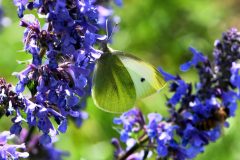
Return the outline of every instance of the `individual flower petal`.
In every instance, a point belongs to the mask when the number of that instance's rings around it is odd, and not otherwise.
[[[206,57],[204,57],[202,53],[199,52],[195,49],[191,47],[188,49],[192,52],[193,56],[192,60],[187,62],[184,64],[180,66],[181,71],[185,71],[189,70],[190,67],[195,66],[200,62],[202,62],[206,61]]]
[[[163,75],[164,79],[167,81],[175,80],[176,78],[176,77],[166,72],[165,73],[161,67],[158,67],[159,72]]]
[[[62,120],[58,128],[59,131],[63,133],[65,133],[67,129],[67,120],[65,119],[63,120]]]
[[[39,141],[42,145],[46,145],[51,143],[51,138],[48,134],[44,134],[40,137]]]

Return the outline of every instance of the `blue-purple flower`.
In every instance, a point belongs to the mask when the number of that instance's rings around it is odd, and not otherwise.
[[[0,159],[5,160],[11,158],[9,159],[14,159],[25,158],[29,157],[29,153],[24,151],[26,150],[26,147],[24,143],[18,145],[16,144],[8,144],[8,142],[9,140],[14,138],[14,135],[11,135],[9,131],[5,131],[0,133]]]
[[[32,132],[25,129],[23,129],[21,133],[18,141],[21,143],[21,142],[25,142],[26,144],[26,150],[28,151],[29,155],[29,159],[35,159],[50,160],[48,159],[55,160],[59,160],[63,159],[63,157],[69,156],[69,153],[65,151],[60,150],[54,147],[54,143],[58,140],[55,138],[52,143],[47,143],[49,144],[43,145],[39,144],[40,138],[41,140],[43,136],[48,136],[49,138],[47,139],[51,140],[51,138],[47,135],[43,135],[41,136]],[[45,140],[47,140],[46,137]],[[30,135],[30,139],[29,137]]]

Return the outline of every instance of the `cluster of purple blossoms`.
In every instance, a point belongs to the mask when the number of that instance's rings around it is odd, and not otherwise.
[[[239,72],[240,66],[237,62],[240,58],[240,33],[235,29],[231,29],[222,35],[222,40],[215,41],[213,54],[215,59],[211,62],[207,57],[193,48],[189,48],[193,55],[193,59],[180,66],[181,71],[186,71],[193,67],[198,71],[199,81],[195,84],[187,83],[179,76],[174,76],[164,72],[160,67],[159,70],[163,75],[166,81],[170,81],[169,90],[173,93],[172,97],[167,100],[167,104],[170,115],[169,117],[162,117],[160,114],[152,113],[148,115],[148,120],[142,115],[141,111],[137,109],[133,109],[114,119],[114,123],[123,127],[120,131],[120,140],[126,144],[127,148],[123,149],[116,138],[112,142],[116,149],[115,154],[116,159],[120,160],[127,159],[146,159],[150,156],[155,156],[161,159],[172,159],[181,160],[194,158],[198,154],[204,151],[204,147],[211,142],[216,141],[221,135],[221,128],[230,126],[225,119],[235,116],[235,111],[237,107],[237,101],[240,97],[240,77]]]
[[[13,115],[13,112],[16,112],[16,114],[20,114],[20,111],[25,108],[24,99],[20,96],[16,94],[13,90],[13,88],[11,84],[7,83],[6,82],[3,78],[0,78],[0,119],[3,115],[10,116],[8,115]],[[17,117],[14,117],[13,120],[14,122],[14,119],[17,119]]]
[[[37,0],[33,1],[23,0],[14,0],[14,4],[18,7],[18,15],[21,19],[20,26],[25,27],[23,40],[24,44],[24,50],[28,53],[32,55],[32,62],[28,64],[27,68],[20,72],[15,74],[19,80],[15,89],[17,94],[21,94],[27,87],[31,93],[31,98],[23,101],[25,106],[24,110],[27,115],[26,120],[30,127],[35,126],[44,133],[40,139],[41,143],[46,144],[51,143],[51,138],[58,134],[59,131],[63,133],[67,131],[67,118],[71,118],[75,122],[77,126],[81,126],[83,120],[87,118],[87,114],[83,111],[86,101],[86,97],[90,95],[91,89],[91,74],[93,70],[95,61],[100,57],[102,52],[94,48],[94,46],[106,40],[107,36],[97,34],[102,30],[106,30],[103,27],[107,19],[113,13],[109,5],[109,1],[75,0]],[[37,10],[38,15],[46,21],[42,27],[40,23],[34,15],[24,15],[25,9],[32,10]],[[19,134],[21,130],[21,122],[19,119],[18,123],[14,123],[11,133]],[[58,125],[57,130],[52,123],[51,118],[52,116]],[[121,5],[121,1],[117,0],[116,4]]]
[[[53,144],[41,145],[39,145],[39,140],[40,136],[39,135],[35,135],[30,138],[27,130],[23,129],[19,137],[17,137],[9,132],[10,131],[5,131],[0,134],[0,159],[3,160],[11,159],[28,158],[32,160],[40,160],[38,159],[45,160],[50,160],[48,159],[55,160],[61,160],[63,156],[68,156],[68,153],[66,152],[61,151],[54,148]],[[9,142],[11,139],[11,143]]]
[[[21,132],[18,140],[17,143],[22,143],[24,142],[26,146],[26,150],[29,154],[29,156],[28,158],[32,160],[40,160],[38,159],[45,160],[59,160],[63,159],[64,156],[68,156],[69,154],[68,152],[62,151],[55,148],[53,144],[55,141],[56,143],[57,139],[53,139],[53,143],[51,143],[44,145],[39,144],[40,135],[36,134],[31,136],[30,138],[29,134],[30,132],[34,132],[33,131],[31,128],[29,131],[27,129],[23,129],[22,132]]]
[[[67,153],[59,150],[55,149],[53,144],[56,140],[56,136],[52,141],[47,135],[47,138],[43,136],[34,133],[34,127],[31,127],[29,131],[22,129],[21,125],[22,121],[27,121],[21,116],[22,110],[26,108],[25,102],[27,101],[32,102],[14,92],[12,85],[6,82],[4,79],[0,78],[0,118],[5,115],[6,117],[13,116],[12,121],[14,124],[10,129],[10,131],[5,131],[0,134],[0,159],[8,159],[9,157],[13,159],[18,159],[19,157],[24,158],[29,157],[32,159],[36,159],[40,157],[43,160],[45,159],[58,160],[62,159],[62,155],[63,156],[69,155]],[[13,143],[16,145],[8,145],[6,140],[12,138],[10,137],[14,137]],[[39,144],[39,141],[47,141],[49,142],[44,142],[44,145]],[[17,149],[25,150],[24,154],[20,152]],[[18,137],[15,136],[18,135]],[[48,143],[51,142],[53,143]]]
[[[14,144],[8,144],[8,141],[14,138],[14,135],[11,135],[9,131],[5,131],[1,133],[0,134],[0,159],[3,160],[11,159],[26,158],[29,156],[28,152],[24,152],[25,149],[26,151],[26,147],[23,143],[18,145]]]

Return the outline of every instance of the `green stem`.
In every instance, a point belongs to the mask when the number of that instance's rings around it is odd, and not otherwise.
[[[144,155],[143,160],[146,160],[149,152],[149,150],[145,150],[144,153]]]
[[[33,126],[29,129],[28,134],[26,138],[25,141],[26,145],[30,140],[35,129],[35,127]]]
[[[124,160],[132,154],[137,150],[140,148],[138,147],[140,147],[146,142],[149,140],[149,137],[146,135],[142,137],[135,145],[122,155],[117,159],[120,160]]]

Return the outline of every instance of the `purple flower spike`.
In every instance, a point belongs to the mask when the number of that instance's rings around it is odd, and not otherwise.
[[[14,73],[19,80],[16,86],[13,94],[15,97],[11,99],[5,99],[4,96],[9,94],[9,86],[1,90],[0,104],[6,106],[2,116],[14,115],[17,111],[17,117],[12,118],[13,124],[10,130],[12,134],[19,134],[22,128],[21,126],[23,122],[27,122],[29,126],[38,128],[43,134],[40,139],[43,144],[50,143],[58,132],[66,133],[68,119],[73,120],[79,128],[82,123],[88,116],[83,110],[86,105],[86,99],[91,94],[92,78],[92,74],[96,60],[101,57],[102,51],[95,49],[96,46],[100,46],[102,42],[106,42],[107,36],[99,34],[99,30],[107,30],[103,24],[113,13],[110,5],[104,1],[93,1],[89,0],[79,1],[56,0],[52,1],[35,0],[31,1],[27,0],[13,0],[14,4],[18,7],[18,14],[21,19],[20,26],[25,28],[23,38],[24,50],[32,56],[32,62],[28,61],[27,68],[18,73]],[[31,92],[31,99],[24,98],[22,94],[26,88]],[[25,9],[38,12],[31,14],[24,14]],[[47,22],[42,25],[35,14],[44,19],[42,22]],[[121,5],[122,1],[116,1],[117,5]],[[25,111],[26,115],[20,115]]]

